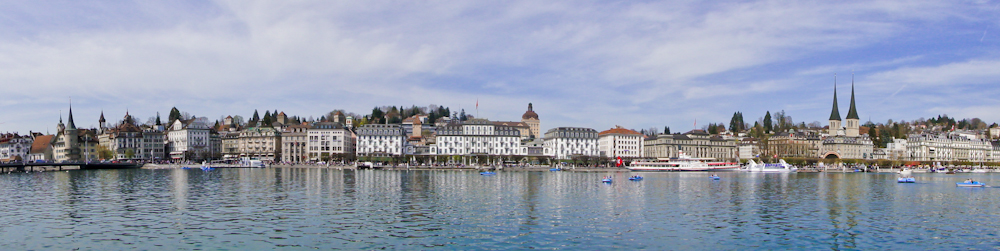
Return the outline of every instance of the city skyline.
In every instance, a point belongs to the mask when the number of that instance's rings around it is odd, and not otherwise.
[[[960,118],[980,118],[990,123],[1000,121],[997,79],[1000,75],[999,2],[899,1],[818,3],[774,2],[593,2],[589,3],[516,1],[499,3],[311,2],[282,3],[262,1],[90,3],[12,2],[0,15],[0,80],[6,95],[0,110],[0,132],[54,131],[60,109],[65,117],[71,95],[77,125],[93,128],[102,109],[109,121],[116,121],[128,110],[142,122],[173,107],[212,120],[225,115],[251,116],[254,110],[280,110],[290,115],[318,117],[336,108],[365,115],[375,106],[441,105],[460,110],[494,120],[517,120],[531,102],[540,116],[542,131],[563,125],[604,129],[619,125],[636,129],[670,126],[673,131],[686,131],[712,123],[727,123],[734,112],[741,111],[751,124],[767,112],[785,111],[798,122],[827,124],[836,73],[840,94],[848,93],[853,72],[861,121],[911,120],[945,114]]]

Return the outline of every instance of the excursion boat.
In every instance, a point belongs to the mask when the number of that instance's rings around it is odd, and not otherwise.
[[[718,162],[711,158],[694,158],[680,151],[679,157],[673,158],[658,158],[655,160],[642,160],[634,162],[626,168],[633,171],[734,171],[739,169],[739,164],[735,162]]]
[[[783,160],[779,160],[779,163],[773,163],[769,164],[763,163],[759,163],[759,164],[752,160],[749,160],[745,168],[741,170],[752,172],[777,173],[782,173],[797,172],[797,168],[787,163]]]

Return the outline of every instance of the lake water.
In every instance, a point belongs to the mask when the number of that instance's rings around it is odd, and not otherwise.
[[[597,250],[626,249],[684,250],[785,249],[937,249],[994,249],[1000,245],[1000,188],[956,188],[954,183],[970,177],[1000,186],[1000,174],[918,174],[916,184],[897,184],[893,174],[833,173],[762,174],[720,173],[722,180],[710,181],[705,173],[641,173],[647,179],[637,182],[628,181],[629,172],[586,173],[564,172],[500,172],[495,176],[482,176],[472,171],[400,171],[269,168],[265,169],[167,170],[95,170],[0,174],[0,250],[51,249],[171,249],[249,250],[268,249],[573,249]],[[608,186],[599,181],[604,175],[614,175],[616,181]]]

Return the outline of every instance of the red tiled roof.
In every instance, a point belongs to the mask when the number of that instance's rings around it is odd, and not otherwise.
[[[642,134],[633,130],[623,128],[619,126],[615,126],[617,127],[604,131],[601,132],[597,135],[617,134],[636,135],[640,135]]]
[[[42,153],[49,147],[54,136],[55,135],[43,135],[41,136],[37,136],[34,140],[30,150],[30,153]]]

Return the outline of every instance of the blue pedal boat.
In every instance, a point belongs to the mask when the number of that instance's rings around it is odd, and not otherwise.
[[[983,183],[977,181],[974,181],[970,182],[956,182],[956,186],[959,187],[983,187],[987,186]]]

